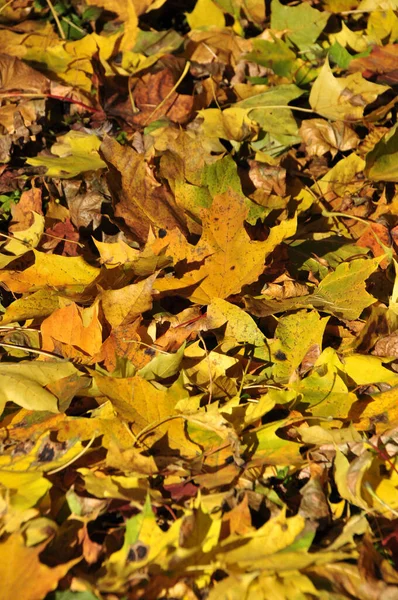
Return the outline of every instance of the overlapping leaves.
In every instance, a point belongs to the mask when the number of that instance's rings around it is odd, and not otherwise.
[[[398,22],[395,2],[326,0],[320,3],[247,0],[150,1],[92,0],[85,2],[0,2],[0,194],[2,225],[0,257],[1,311],[0,413],[1,597],[55,600],[279,598],[283,600],[394,598],[397,594],[397,442],[398,330],[397,193],[396,65]]]

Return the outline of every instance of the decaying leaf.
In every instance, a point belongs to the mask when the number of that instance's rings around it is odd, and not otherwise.
[[[114,195],[116,206],[116,216],[122,217],[137,239],[141,242],[146,242],[151,224],[166,230],[178,227],[184,232],[186,231],[184,220],[172,196],[165,186],[156,181],[144,156],[135,152],[129,148],[125,148],[109,137],[104,140],[101,150],[111,169],[110,187],[114,190]]]
[[[338,151],[346,151],[356,148],[359,142],[359,138],[351,128],[342,121],[338,121],[330,123],[322,119],[311,119],[304,121],[300,130],[303,140],[307,147],[309,156],[321,156],[328,152],[334,157]]]

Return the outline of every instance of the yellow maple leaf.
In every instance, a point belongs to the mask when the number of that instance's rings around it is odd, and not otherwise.
[[[226,298],[239,292],[243,286],[254,282],[263,271],[266,257],[285,239],[293,235],[296,230],[296,219],[286,220],[272,228],[266,241],[252,241],[244,228],[244,221],[247,215],[247,209],[242,196],[230,190],[229,192],[215,196],[211,209],[202,212],[203,235],[197,246],[193,247],[182,236],[178,236],[168,248],[167,253],[177,260],[185,256],[188,262],[192,262],[204,259],[204,263],[196,270],[187,273],[181,278],[164,278],[156,281],[153,287],[159,291],[188,288],[193,285],[195,289],[187,291],[187,295],[192,301],[203,304],[209,304],[213,298]],[[168,235],[164,239],[167,246]]]

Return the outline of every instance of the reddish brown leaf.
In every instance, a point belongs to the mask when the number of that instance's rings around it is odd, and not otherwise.
[[[369,56],[353,59],[350,63],[349,70],[353,72],[360,71],[364,77],[370,77],[375,74],[381,75],[377,80],[390,85],[395,85],[398,81],[398,44],[388,44],[384,46],[375,45],[372,50]]]
[[[364,233],[359,238],[356,242],[358,246],[369,248],[375,257],[384,255],[385,253],[383,246],[390,247],[391,243],[390,236],[387,227],[379,223],[374,223],[372,222]],[[380,264],[381,267],[386,268],[389,264],[387,259],[384,259]]]
[[[132,124],[144,126],[151,122],[164,116],[177,123],[185,123],[191,116],[194,104],[193,96],[180,94],[172,90],[177,80],[174,74],[170,70],[166,69],[155,74],[148,74],[140,79],[133,92],[134,100],[139,112],[131,117]]]
[[[62,250],[61,254],[65,256],[77,256],[79,253],[79,245],[73,242],[78,242],[79,238],[79,234],[75,229],[69,219],[64,222],[58,222],[51,228],[46,229],[45,234],[45,238],[46,240],[42,246],[46,250],[54,250],[62,243]]]

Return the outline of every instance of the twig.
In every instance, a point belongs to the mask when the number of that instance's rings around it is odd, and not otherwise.
[[[244,385],[245,379],[252,361],[253,355],[254,354],[253,350],[248,358],[248,359],[242,375],[242,378],[238,392],[238,396],[240,397],[245,386]]]
[[[129,75],[128,80],[128,92],[131,105],[133,114],[136,114],[140,112],[135,103],[133,95],[131,88],[131,75]]]
[[[392,252],[390,248],[384,244],[372,227],[372,224],[376,223],[373,221],[369,221],[360,217],[354,215],[350,215],[345,213],[332,211],[322,210],[322,216],[329,217],[337,217],[356,220],[364,224],[369,228],[371,233],[378,244],[382,247],[386,254],[391,260],[392,256]]]
[[[313,114],[318,114],[317,112],[311,109],[302,108],[288,105],[264,105],[260,106],[252,106],[246,107],[249,113],[253,110],[264,109],[262,110],[275,109],[286,109]]]
[[[156,352],[161,353],[159,354],[169,355],[170,353],[161,349],[157,348],[155,345],[151,345],[139,340],[131,340],[123,338],[122,337],[122,341],[126,343],[133,343],[144,346],[153,350]]]
[[[48,233],[44,231],[42,235],[61,241],[70,243],[75,244],[82,248],[86,247],[81,243],[77,241],[68,239],[69,238],[65,238],[51,234]]]
[[[8,235],[2,232],[0,232],[0,236],[6,239],[13,241],[17,241],[26,246],[30,249],[32,247],[30,243],[22,239],[17,238],[15,235],[11,236]]]

